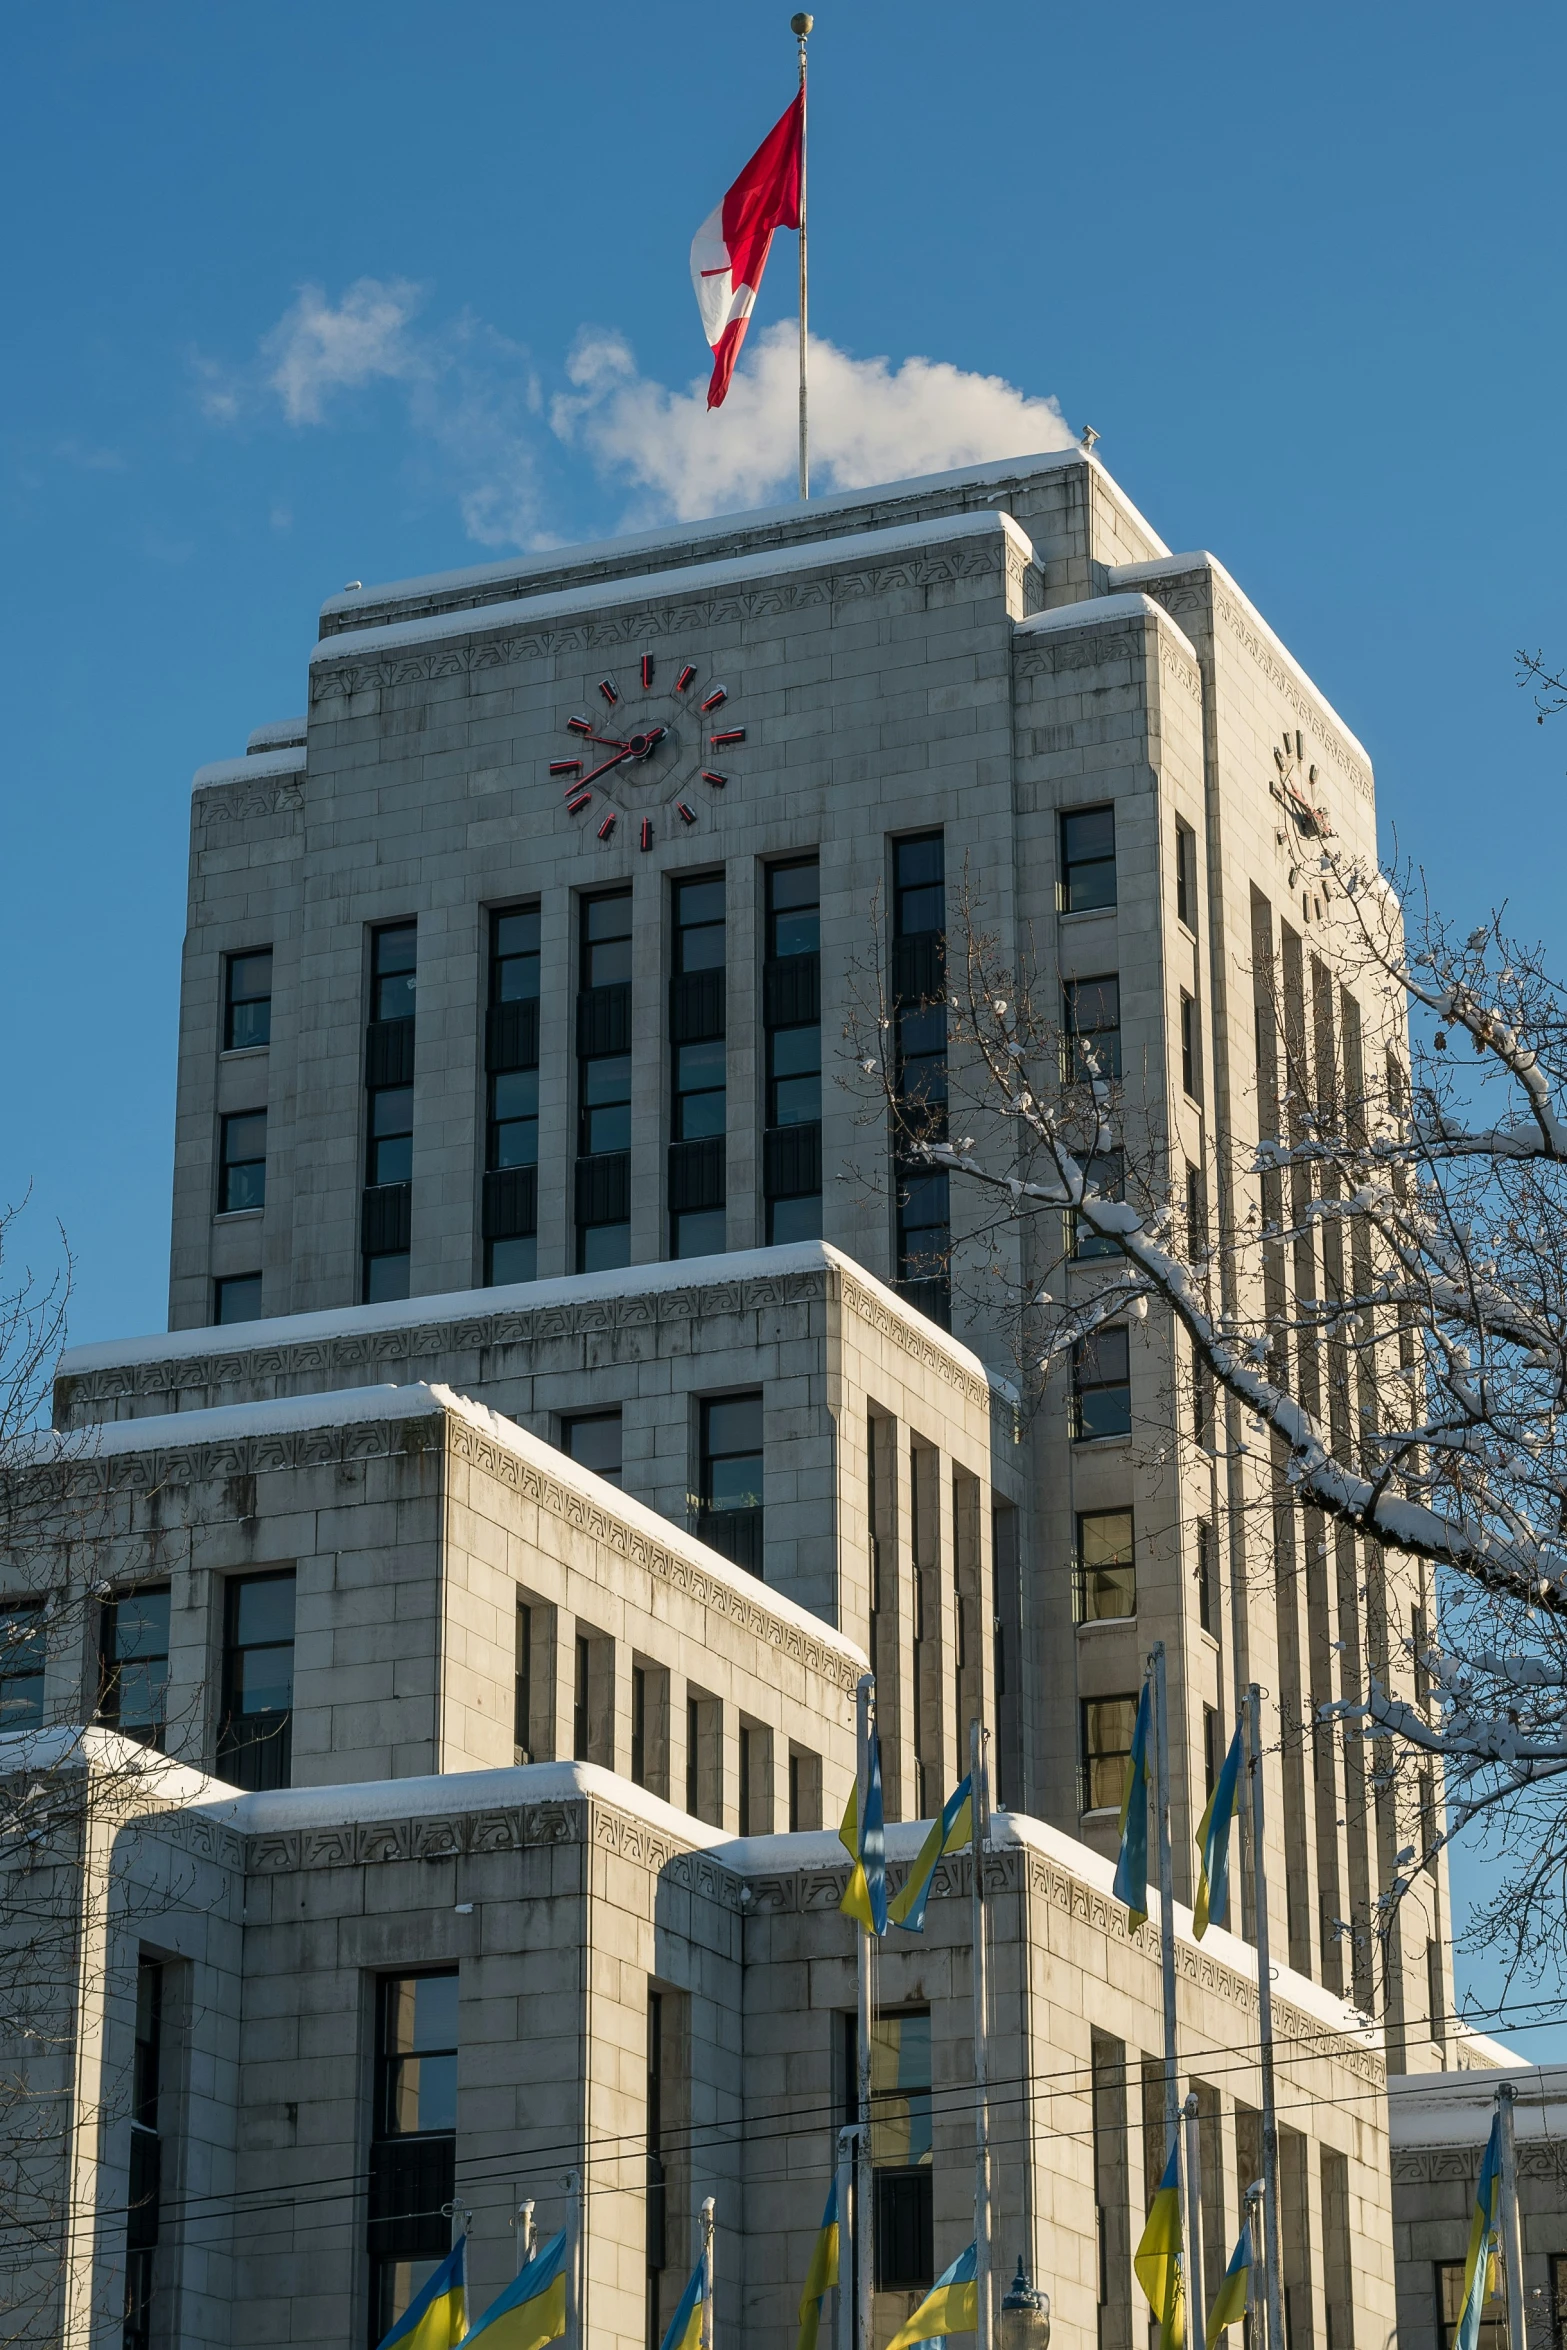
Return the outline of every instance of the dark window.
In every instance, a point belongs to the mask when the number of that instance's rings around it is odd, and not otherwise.
[[[493,1006],[508,1002],[538,999],[540,988],[540,914],[537,908],[497,913],[492,916],[490,1000]]]
[[[364,1273],[364,1303],[392,1302],[409,1296],[410,1269],[410,1255],[407,1250],[382,1252],[366,1257]]]
[[[1113,907],[1117,903],[1114,810],[1110,805],[1098,808],[1064,813],[1061,818],[1061,860],[1060,911],[1081,912]]]
[[[678,974],[724,968],[726,953],[724,883],[721,876],[676,883],[674,889],[675,969]]]
[[[369,2246],[372,2266],[370,2341],[377,2344],[425,2284],[449,2248],[450,2222],[443,2209],[454,2197],[459,1977],[453,1972],[383,1978],[378,1986],[377,2052],[374,2138],[371,2149]]]
[[[633,1664],[631,1681],[632,1712],[631,1727],[631,1774],[634,1784],[647,1786],[647,1669]]]
[[[1077,1621],[1092,1622],[1134,1617],[1137,1597],[1132,1511],[1123,1510],[1079,1514],[1077,1521]]]
[[[590,1722],[591,1642],[587,1636],[577,1634],[574,1647],[573,1712],[573,1760],[586,1761],[589,1754]]]
[[[1124,1326],[1104,1327],[1076,1343],[1073,1349],[1073,1438],[1077,1441],[1130,1434],[1131,1422],[1128,1333]]]
[[[947,1132],[946,1016],[940,962],[945,923],[944,842],[940,833],[894,843],[894,1009],[898,1111],[895,1143],[902,1154],[910,1142],[939,1142]],[[907,1296],[943,1323],[949,1314],[950,1206],[947,1175],[925,1169],[904,1155],[896,1167],[897,1277]]]
[[[265,1196],[266,1146],[267,1119],[265,1110],[224,1116],[221,1121],[219,1212],[225,1213],[262,1208]]]
[[[262,1275],[258,1272],[217,1279],[214,1285],[215,1301],[214,1321],[219,1326],[250,1321],[260,1317],[262,1300]]]
[[[766,1035],[764,1185],[769,1246],[821,1237],[821,1081],[819,868],[816,858],[767,867],[764,1008]]]
[[[700,1485],[696,1529],[702,1538],[735,1563],[759,1575],[763,1562],[763,1400],[760,1393],[703,1400],[700,1407]]]
[[[1081,1801],[1083,1810],[1118,1809],[1122,1801],[1138,1703],[1136,1693],[1083,1701],[1081,1708],[1082,1736],[1082,1778]]]
[[[877,2014],[873,2022],[871,2045],[872,2145],[876,2198],[876,2283],[879,2290],[927,2290],[934,2280],[932,2201],[933,2142],[931,2034],[929,2010]]]
[[[1118,976],[1106,975],[1069,981],[1064,988],[1064,1014],[1063,1083],[1081,1083],[1093,1077],[1114,1081],[1122,1075],[1122,1057]]]
[[[282,1787],[290,1783],[296,1581],[292,1571],[229,1579],[225,1595],[224,1706],[217,1756],[219,1776],[248,1790]]]
[[[1205,1359],[1194,1351],[1192,1369],[1193,1436],[1196,1443],[1205,1451],[1213,1452],[1216,1440],[1215,1386],[1212,1372]]]
[[[581,900],[579,918],[579,960],[582,997],[579,1002],[578,1163],[576,1211],[578,1271],[618,1269],[630,1259],[629,1178],[631,1066],[629,1043],[632,902],[629,891]]]
[[[1117,1150],[1088,1158],[1084,1166],[1085,1178],[1102,1200],[1117,1201],[1124,1200],[1124,1154]],[[1075,1254],[1081,1260],[1115,1255],[1119,1253],[1113,1240],[1098,1233],[1081,1217],[1074,1217]]]
[[[1202,1176],[1199,1168],[1186,1163],[1186,1217],[1188,1253],[1195,1262],[1207,1254],[1207,1206]]]
[[[161,1747],[166,1732],[170,1605],[168,1585],[132,1590],[105,1604],[100,1621],[100,1691],[97,1712],[99,1721],[149,1746]]]
[[[33,1601],[0,1603],[0,1733],[24,1730],[41,1725],[43,1715],[46,1651],[46,1635],[41,1602]]]
[[[1213,1632],[1215,1611],[1214,1603],[1215,1559],[1214,1527],[1210,1521],[1198,1521],[1196,1529],[1196,1563],[1194,1571],[1197,1588],[1199,1624],[1206,1631]]]
[[[154,2259],[159,2236],[162,2166],[159,2103],[162,2043],[163,1967],[143,1957],[138,1963],[130,2129],[123,2350],[148,2350],[153,2329]]]
[[[227,960],[224,1050],[244,1050],[269,1044],[272,985],[272,950],[268,948],[230,956]]]
[[[566,1418],[562,1423],[562,1449],[574,1460],[616,1486],[622,1483],[622,1415],[617,1411]]]
[[[413,1091],[412,1085],[375,1088],[371,1094],[367,1180],[370,1185],[405,1184],[412,1180]]]
[[[378,1022],[415,1016],[417,924],[407,923],[375,931],[372,942],[372,1020]]]
[[[902,938],[918,934],[945,933],[944,836],[938,832],[894,843],[894,898],[895,936]]]
[[[724,884],[722,876],[675,883],[673,892],[672,1081],[670,1183],[670,1253],[677,1258],[722,1253],[726,1243],[726,1226],[723,1140],[727,1125],[725,1010],[722,978],[726,951]],[[681,1150],[681,1145],[707,1145],[707,1149]]]
[[[1195,860],[1196,841],[1192,829],[1177,819],[1175,833],[1177,912],[1180,920],[1195,934],[1197,925],[1196,865]]]
[[[1183,1091],[1193,1100],[1200,1101],[1202,1097],[1200,1032],[1197,1006],[1193,997],[1183,990],[1180,997],[1180,1036]]]
[[[1464,2261],[1436,2263],[1436,2295],[1438,2323],[1443,2350],[1454,2350],[1463,2300]],[[1476,2350],[1507,2350],[1508,2338],[1505,2263],[1499,2256],[1495,2262],[1494,2289],[1482,2305]]]

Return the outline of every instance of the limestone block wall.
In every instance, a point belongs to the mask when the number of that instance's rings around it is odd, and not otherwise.
[[[1495,2091],[1505,2081],[1514,2089],[1516,2166],[1523,2252],[1526,2333],[1530,2343],[1547,2340],[1560,2311],[1557,2265],[1567,2254],[1567,2165],[1562,2152],[1567,2119],[1567,2068],[1498,2062],[1510,2053],[1484,2040],[1465,2051],[1474,2068],[1406,2077],[1390,2084],[1391,2173],[1400,2342],[1412,2350],[1442,2350],[1447,2336],[1439,2319],[1438,2266],[1463,2262],[1466,2256],[1480,2163],[1495,2109]]]

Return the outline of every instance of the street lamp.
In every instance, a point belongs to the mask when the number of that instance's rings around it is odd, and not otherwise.
[[[1049,2295],[1031,2286],[1020,2255],[1015,2280],[1001,2303],[998,2328],[999,2350],[1048,2350],[1051,2336]]]

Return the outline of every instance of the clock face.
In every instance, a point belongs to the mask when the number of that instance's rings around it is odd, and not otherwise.
[[[733,720],[728,686],[690,661],[673,662],[646,653],[629,666],[606,671],[593,682],[587,701],[562,721],[567,741],[549,764],[549,777],[562,792],[567,812],[607,846],[632,833],[642,851],[703,822],[715,796],[729,787],[735,753],[745,743],[745,728]]]

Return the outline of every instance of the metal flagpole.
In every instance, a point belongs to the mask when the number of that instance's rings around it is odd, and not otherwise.
[[[1503,2250],[1509,2350],[1525,2350],[1526,2343],[1521,2228],[1518,2198],[1514,2128],[1515,2088],[1508,2082],[1498,2089],[1496,2099],[1500,2122],[1500,2172]]]
[[[567,2242],[565,2250],[566,2318],[565,2340],[576,2350],[581,2345],[581,2281],[582,2223],[581,2202],[583,2174],[573,2171],[565,2175],[564,2184],[567,2197]]]
[[[837,2142],[837,2218],[839,2238],[835,2340],[836,2350],[855,2350],[853,2321],[854,2295],[852,2284],[855,2234],[851,2221],[854,2169],[859,2136],[858,2125],[847,2125],[839,2130]]]
[[[701,2209],[703,2294],[700,2333],[701,2350],[713,2350],[714,2334],[713,2300],[714,2270],[715,2199],[711,2195],[704,2200]]]
[[[1170,1779],[1166,1655],[1163,1641],[1153,1643],[1149,1660],[1153,1677],[1159,1884],[1161,1909],[1161,1958],[1164,2023],[1164,2104],[1166,2160],[1180,2141],[1180,2095],[1178,2081],[1173,1879],[1170,1827]],[[1161,2342],[1161,2350],[1171,2350],[1168,2343]]]
[[[1268,1905],[1265,1858],[1263,1760],[1260,1686],[1253,1681],[1247,1688],[1248,1767],[1252,1784],[1251,1816],[1254,1908],[1255,1912],[1262,2092],[1264,2273],[1268,2350],[1286,2350],[1282,2311],[1278,2202],[1278,2160],[1274,2081]]]
[[[856,2327],[859,2350],[873,2350],[872,2332],[874,2277],[873,2175],[871,2125],[872,1958],[874,1938],[869,1928],[861,1924],[858,1931],[857,2008],[857,2113],[859,2137],[854,2226],[856,2289]],[[863,1850],[870,1777],[870,1740],[875,1688],[874,1675],[862,1675],[857,1687],[857,1746],[858,1750],[857,1839]]]
[[[992,2325],[990,2274],[990,2190],[988,2133],[988,1965],[984,1893],[984,1858],[989,1836],[988,1776],[985,1757],[988,1735],[976,1718],[970,1728],[972,1956],[973,2030],[973,2064],[975,2087],[975,2140],[976,2350],[990,2350]]]
[[[807,41],[815,20],[803,11],[791,17],[791,29],[797,37],[801,117],[800,195],[798,245],[799,271],[799,496],[803,502],[809,499],[808,403],[807,398],[807,235],[806,212],[807,175],[806,116],[807,94]]]
[[[516,2271],[519,2275],[532,2258],[534,2245],[534,2220],[535,2202],[533,2198],[528,2198],[519,2203],[516,2214]]]
[[[1184,2102],[1185,2176],[1187,2207],[1187,2278],[1188,2336],[1199,2341],[1205,2333],[1206,2315],[1201,2244],[1201,2217],[1200,2110],[1197,2092],[1189,2092]]]

